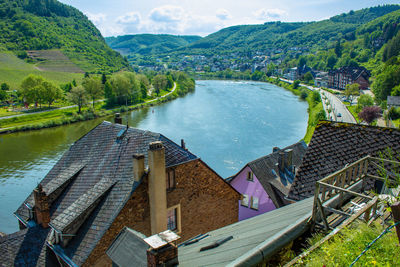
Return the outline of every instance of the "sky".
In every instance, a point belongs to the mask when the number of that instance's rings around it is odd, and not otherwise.
[[[58,0],[81,10],[93,22],[105,37],[132,34],[146,33],[159,34],[192,35],[205,36],[228,26],[248,24],[261,24],[268,21],[298,22],[303,21],[319,21],[352,10],[358,10],[363,8],[385,4],[398,4],[400,1],[362,0]]]

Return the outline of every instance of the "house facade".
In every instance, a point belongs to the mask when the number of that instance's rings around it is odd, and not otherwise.
[[[248,163],[235,175],[229,179],[230,183],[236,190],[242,194],[242,198],[239,202],[239,221],[253,217],[273,210],[284,206],[289,203],[285,198],[288,193],[297,169],[301,163],[307,147],[305,143],[302,141],[282,149],[274,148],[273,153]]]
[[[119,232],[126,226],[148,236],[169,229],[179,234],[182,241],[202,233],[236,222],[238,217],[238,202],[241,195],[235,190],[199,158],[190,152],[183,146],[179,146],[161,134],[144,131],[117,124],[103,122],[81,139],[74,143],[15,213],[20,223],[21,231],[0,239],[0,261],[13,266],[22,261],[24,266],[111,266],[111,260],[105,255],[105,251]]]
[[[369,78],[371,75],[367,69],[363,67],[343,67],[336,70],[331,70],[328,74],[328,87],[336,89],[345,90],[348,84],[358,83],[361,90],[365,90],[369,88]]]

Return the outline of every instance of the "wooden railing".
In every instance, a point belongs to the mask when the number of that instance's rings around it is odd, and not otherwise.
[[[341,207],[345,200],[344,195],[351,195],[356,197],[360,197],[368,201],[374,200],[371,196],[364,194],[367,184],[368,179],[372,179],[384,181],[387,179],[395,179],[399,175],[386,167],[389,166],[400,166],[400,162],[367,156],[316,182],[313,211],[311,219],[314,224],[319,220],[322,220],[327,230],[332,228],[328,222],[326,214],[327,212],[331,212],[348,217],[352,215],[329,205],[335,200],[336,206]],[[370,214],[371,209],[368,209],[365,213],[364,219],[368,219]],[[386,177],[381,177],[376,173],[384,173]],[[376,205],[374,205],[374,213],[376,209]]]

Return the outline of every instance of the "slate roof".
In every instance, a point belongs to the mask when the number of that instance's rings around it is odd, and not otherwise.
[[[44,229],[41,227],[37,226],[32,228],[27,228],[21,231],[1,237],[0,238],[0,266],[4,267],[13,266],[17,267],[34,266],[46,266],[46,247],[45,242],[49,229]]]
[[[305,223],[312,213],[313,198],[312,198],[292,204],[286,206],[221,228],[210,232],[205,235],[206,237],[198,241],[189,245],[180,244],[178,250],[179,266],[237,266],[238,261],[242,262],[247,260],[254,254],[260,253],[261,247],[277,247],[285,245],[284,238],[280,238],[283,236],[291,236],[294,240],[295,236],[290,235],[289,227],[296,225],[300,228],[305,227]],[[234,237],[232,239],[215,248],[203,251],[200,251],[201,248],[211,245],[215,242],[230,236]],[[251,266],[255,264],[249,262],[243,266]],[[301,220],[302,224],[296,224]]]
[[[400,96],[388,96],[387,99],[387,106],[400,106]]]
[[[143,239],[147,237],[127,227],[125,227],[114,240],[113,242],[107,250],[106,254],[110,257],[110,259],[120,267],[126,266],[127,267],[131,266],[142,267],[147,267],[147,254],[146,252],[149,246]]]
[[[197,158],[196,156],[184,149],[161,134],[127,127],[123,125],[103,122],[75,143],[70,148],[55,165],[40,183],[46,192],[46,188],[53,188],[53,184],[63,184],[63,181],[68,180],[67,185],[51,205],[51,222],[61,228],[72,221],[74,216],[87,216],[76,234],[64,249],[64,253],[78,265],[83,264],[98,242],[105,233],[139,183],[133,181],[133,155],[140,153],[145,155],[145,164],[147,164],[147,152],[150,142],[162,141],[165,148],[166,167],[177,165]],[[26,222],[29,218],[29,211],[24,203],[34,206],[33,195],[32,193],[17,210],[16,215]],[[77,202],[84,201],[81,195],[90,196],[84,208],[79,208]],[[0,254],[0,262],[10,262],[5,256]],[[97,200],[95,206],[89,209],[90,203]],[[75,173],[74,177],[64,178]],[[24,230],[17,233],[24,235]],[[119,132],[121,137],[117,139]],[[110,182],[104,182],[108,178]],[[76,172],[77,168],[81,170]],[[83,169],[79,168],[84,165]]]
[[[314,195],[315,182],[343,168],[346,164],[350,164],[367,155],[376,156],[385,149],[390,148],[395,154],[400,155],[400,130],[391,128],[378,127],[345,123],[340,123],[324,121],[318,124],[316,128],[304,157],[303,162],[298,171],[290,190],[288,198],[294,200],[301,200]]]
[[[249,166],[263,187],[274,203],[277,208],[285,205],[286,203],[283,197],[288,195],[291,184],[294,179],[294,173],[286,167],[284,172],[279,171],[277,164],[279,159],[279,152],[277,151],[257,159],[248,163],[239,173],[247,166]],[[307,149],[307,146],[303,140],[299,142],[284,148],[280,151],[291,149],[293,150],[292,163],[297,168],[301,165],[303,157]],[[231,182],[236,178],[228,178]]]

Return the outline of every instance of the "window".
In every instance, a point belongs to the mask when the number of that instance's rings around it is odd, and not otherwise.
[[[167,209],[167,229],[173,231],[180,234],[181,230],[180,209],[180,206],[179,204],[177,205]]]
[[[241,201],[241,205],[247,207],[248,207],[249,203],[249,196],[247,194],[243,194],[242,200]]]
[[[171,190],[175,188],[175,170],[173,169],[169,169],[168,171],[167,169],[167,173],[166,177],[167,181],[166,180],[167,190]]]
[[[168,210],[167,215],[167,228],[170,230],[175,231],[177,228],[177,209],[170,209],[172,210]]]
[[[259,199],[256,197],[251,197],[250,204],[250,208],[256,210],[258,210],[258,205]]]
[[[249,181],[253,181],[253,174],[250,170],[247,174],[247,180]]]

